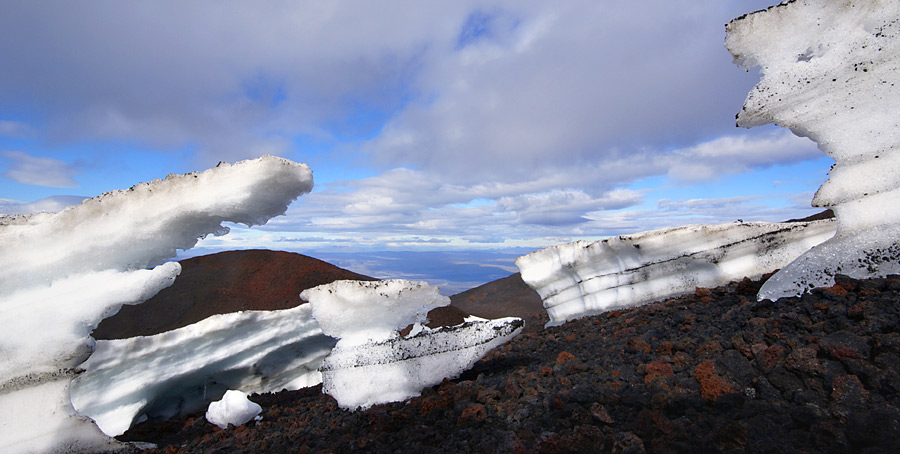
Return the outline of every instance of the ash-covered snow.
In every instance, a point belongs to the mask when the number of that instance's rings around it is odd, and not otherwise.
[[[312,305],[313,314],[325,333],[340,338],[330,355],[326,357],[322,366],[323,391],[335,398],[342,408],[353,410],[383,403],[400,401],[419,395],[423,388],[438,384],[445,378],[455,378],[495,347],[509,340],[521,331],[524,323],[518,317],[489,320],[471,318],[457,326],[432,329],[422,326],[430,309],[449,304],[449,299],[440,295],[438,289],[423,282],[392,280],[388,281],[338,281],[306,290],[300,295]],[[401,336],[398,331],[413,323],[414,329],[406,336]]]
[[[291,309],[272,311],[245,311],[213,316],[191,325],[152,336],[97,341],[94,354],[78,368],[86,370],[71,383],[72,404],[78,412],[93,419],[107,435],[116,436],[125,432],[134,422],[144,419],[163,419],[200,410],[229,389],[252,393],[275,392],[284,389],[293,390],[321,383],[321,373],[317,370],[336,342],[323,334],[313,318],[310,305],[301,305]]]
[[[810,138],[836,162],[830,172],[830,177],[817,192],[812,202],[813,206],[832,207],[837,218],[838,228],[834,237],[811,250],[783,269],[765,284],[759,294],[760,299],[797,295],[813,287],[833,285],[837,273],[862,278],[900,273],[900,167],[900,14],[900,0],[863,0],[850,2],[823,0],[796,0],[739,18],[727,24],[726,48],[735,56],[735,62],[745,68],[760,66],[762,79],[750,92],[736,120],[739,126],[750,127],[771,123],[788,128],[797,135]]]
[[[833,236],[835,227],[833,220],[787,223],[739,222],[716,225],[692,225],[625,235],[594,242],[581,241],[549,247],[516,259],[522,279],[540,295],[550,318],[547,326],[556,326],[570,320],[611,310],[643,304],[691,292],[697,287],[715,287],[743,277],[757,277],[786,265],[807,250]]]
[[[248,422],[258,416],[262,410],[261,406],[249,400],[247,394],[236,390],[227,390],[221,400],[212,402],[209,406],[205,416],[208,421],[223,429],[227,429],[228,425],[240,426]]]
[[[272,156],[231,164],[223,164],[214,169],[142,183],[127,190],[109,192],[58,212],[24,216],[0,217],[0,261],[8,265],[0,269],[0,434],[0,452],[96,451],[114,449],[121,446],[103,434],[89,419],[76,415],[69,398],[69,382],[76,373],[76,366],[89,356],[95,344],[88,334],[104,318],[116,312],[121,305],[140,303],[171,283],[180,271],[178,263],[158,264],[175,255],[175,250],[192,247],[200,237],[209,234],[224,234],[223,220],[251,225],[264,223],[270,217],[282,214],[294,198],[312,189],[312,175],[307,166]]]

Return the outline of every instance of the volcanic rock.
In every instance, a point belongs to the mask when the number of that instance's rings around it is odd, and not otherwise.
[[[900,292],[893,288],[900,276],[890,276],[880,281],[839,278],[849,292],[842,295],[816,290],[801,297],[754,301],[760,281],[735,283],[711,289],[708,296],[689,295],[572,321],[540,332],[525,332],[493,351],[458,378],[423,390],[422,395],[406,402],[377,405],[364,411],[346,412],[318,388],[250,396],[263,407],[262,421],[249,423],[242,434],[225,433],[208,424],[197,424],[198,416],[139,424],[120,438],[158,443],[150,453],[265,452],[288,450],[299,452],[562,452],[764,452],[893,453],[900,440],[900,304]],[[549,319],[541,311],[525,323],[540,326]],[[679,329],[689,319],[690,329]],[[859,307],[852,319],[850,307]]]

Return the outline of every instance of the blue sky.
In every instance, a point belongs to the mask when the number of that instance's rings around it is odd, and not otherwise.
[[[462,1],[451,2],[175,1],[4,2],[0,10],[0,210],[10,213],[57,209],[111,189],[270,153],[311,165],[316,189],[293,204],[286,215],[255,229],[234,228],[232,235],[204,240],[193,254],[229,248],[266,247],[315,255],[389,252],[442,253],[448,264],[463,263],[460,251],[493,251],[501,257],[558,243],[693,223],[719,223],[738,219],[776,221],[816,213],[808,204],[832,162],[809,141],[772,126],[745,130],[734,127],[734,116],[759,74],[737,68],[723,45],[725,22],[742,14],[772,5],[773,0],[535,1]],[[422,269],[425,258],[425,253],[407,267]]]

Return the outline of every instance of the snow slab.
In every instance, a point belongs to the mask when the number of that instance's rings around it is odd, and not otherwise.
[[[784,266],[809,249],[835,235],[835,223],[833,219],[819,221],[786,223],[740,222],[712,225],[693,225],[649,231],[592,242],[581,241],[549,247],[518,258],[516,262],[523,280],[541,296],[550,319],[546,326],[556,326],[571,320],[612,310],[639,305],[692,292],[698,287],[714,287],[745,277],[755,278]]]
[[[276,392],[283,389],[294,390],[321,383],[320,365],[335,344],[334,339],[324,335],[312,315],[311,305],[304,304],[294,308],[274,311],[246,311],[212,316],[189,326],[151,336],[97,341],[94,354],[78,368],[85,370],[71,383],[72,404],[79,413],[93,419],[104,433],[113,436],[121,435],[137,421],[145,419],[166,419],[176,415],[199,411],[230,389],[250,393]]]
[[[227,390],[220,401],[211,402],[205,415],[207,421],[214,424],[223,429],[227,429],[229,424],[236,426],[243,425],[258,416],[262,410],[261,406],[249,400],[247,394],[236,390]]]
[[[89,334],[103,318],[115,313],[122,304],[138,304],[173,282],[181,267],[176,263],[160,263],[175,255],[176,250],[192,247],[203,235],[227,233],[223,220],[255,225],[281,214],[294,199],[312,188],[312,174],[306,165],[268,156],[231,165],[224,163],[215,168],[136,185],[129,189],[108,192],[59,212],[30,215],[0,216],[0,262],[15,265],[0,268],[0,452],[98,451],[123,448],[122,444],[102,434],[90,420],[77,415],[69,399],[69,381],[78,373],[77,366],[90,355],[95,345]]]
[[[489,320],[472,318],[457,326],[432,329],[423,326],[431,309],[449,304],[450,299],[439,294],[438,288],[423,282],[396,279],[383,281],[337,281],[305,290],[300,297],[309,301],[315,318],[325,334],[340,338],[329,356],[325,358],[322,367],[323,392],[334,397],[342,408],[354,410],[382,403],[401,401],[419,395],[423,388],[438,384],[445,378],[454,378],[470,367],[487,352],[518,334],[524,325],[520,318]],[[398,331],[412,324],[414,328],[404,338]]]
[[[454,379],[472,366],[489,351],[513,338],[522,330],[524,323],[520,318],[511,317],[492,320],[470,319],[457,326],[431,329],[426,327],[415,330],[405,337],[397,337],[364,344],[342,345],[340,341],[322,365],[323,392],[335,398],[340,407],[350,410],[363,409],[379,404],[405,400],[420,395],[423,388],[440,384],[444,378]]]
[[[726,27],[726,46],[743,68],[759,67],[763,78],[750,92],[736,120],[739,126],[750,127],[771,123],[788,128],[796,135],[814,140],[820,149],[835,160],[828,179],[816,193],[811,205],[833,208],[837,219],[837,233],[833,238],[810,250],[766,282],[759,294],[759,299],[798,295],[813,287],[833,285],[835,273],[864,278],[900,273],[900,212],[896,209],[900,204],[900,101],[900,0],[862,0],[856,1],[799,0],[785,3],[731,21]]]
[[[323,332],[327,335],[338,338],[345,345],[383,340],[395,336],[399,330],[415,323],[425,323],[427,314],[432,309],[450,304],[450,299],[440,294],[438,289],[423,281],[411,281],[399,279],[376,281],[340,280],[305,290],[300,294],[301,298],[312,303],[314,317],[320,324]]]

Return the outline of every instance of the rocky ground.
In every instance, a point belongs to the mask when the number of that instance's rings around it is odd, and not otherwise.
[[[342,410],[319,387],[250,397],[263,406],[262,421],[224,431],[205,421],[203,414],[137,425],[120,439],[149,441],[159,445],[152,453],[310,452],[617,452],[897,452],[900,435],[900,277],[860,281],[840,278],[834,287],[814,290],[801,298],[755,302],[755,294],[761,282],[745,281],[714,289],[698,289],[693,295],[574,321],[558,327],[539,330],[547,318],[541,312],[527,318],[530,329],[493,352],[460,377],[424,391],[422,397],[354,412]]]

